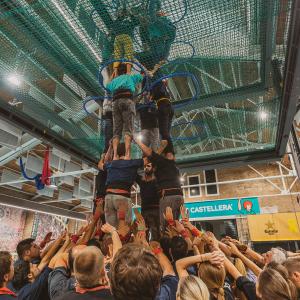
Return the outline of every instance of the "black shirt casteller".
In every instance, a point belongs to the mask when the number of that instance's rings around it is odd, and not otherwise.
[[[179,168],[178,169],[174,160],[169,160],[153,151],[151,156],[149,158],[152,163],[156,166],[155,175],[155,176],[157,180],[158,188],[159,190],[166,189],[172,189],[176,188],[181,189]]]
[[[155,208],[159,206],[159,199],[160,199],[158,191],[158,187],[156,179],[155,179],[148,181],[143,180],[143,176],[137,176],[136,181],[140,188],[141,204],[142,210],[144,209]]]

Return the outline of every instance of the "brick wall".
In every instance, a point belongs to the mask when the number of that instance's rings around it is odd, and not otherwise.
[[[285,212],[300,211],[300,206],[297,202],[297,195],[290,195],[290,193],[282,194],[281,191],[266,180],[256,180],[258,181],[241,182],[219,185],[219,195],[215,196],[206,196],[205,187],[201,187],[201,197],[189,197],[188,189],[185,189],[185,201],[188,202],[207,200],[224,199],[229,198],[258,196],[261,207],[272,206],[277,206],[279,212]],[[219,182],[242,179],[257,178],[261,176],[247,166],[242,167],[222,169],[217,169],[217,179]],[[277,163],[254,165],[252,166],[260,173],[265,176],[280,176],[280,171],[278,166]],[[281,178],[272,179],[270,180],[282,190],[288,189],[294,180],[294,177],[287,177],[284,179],[285,187]],[[202,169],[197,172],[189,173],[186,175],[200,175],[201,184],[205,183],[204,175]],[[300,184],[298,178],[291,190],[291,193],[300,192]],[[282,171],[284,175],[289,174],[287,170],[283,169]],[[187,180],[185,180],[185,184],[187,184]]]

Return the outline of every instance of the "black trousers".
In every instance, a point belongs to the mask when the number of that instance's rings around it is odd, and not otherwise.
[[[151,240],[154,241],[159,241],[160,239],[160,227],[159,220],[160,216],[159,207],[155,208],[144,208],[142,207],[141,213],[145,220],[146,225],[148,228],[148,234],[152,235],[151,236]]]
[[[159,104],[158,109],[158,114],[159,132],[163,140],[167,140],[168,142],[168,150],[172,152],[174,151],[173,146],[173,145],[170,134],[172,124],[172,120],[174,116],[174,110],[170,102],[164,102]]]

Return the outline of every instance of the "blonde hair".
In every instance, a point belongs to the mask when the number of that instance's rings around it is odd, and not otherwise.
[[[285,267],[279,264],[273,262],[268,265],[260,274],[258,278],[258,291],[260,295],[262,300],[276,299],[280,299],[297,300],[297,290],[295,286],[292,282],[288,277],[288,272]]]
[[[191,275],[180,279],[178,287],[176,297],[177,295],[177,299],[184,300],[209,300],[210,295],[207,287],[203,281],[199,278]]]
[[[218,300],[225,300],[224,293],[224,288],[223,290],[226,273],[224,267],[219,268],[215,266],[214,266],[208,262],[204,262],[199,265],[198,274],[199,276],[207,286],[211,296],[215,299]]]

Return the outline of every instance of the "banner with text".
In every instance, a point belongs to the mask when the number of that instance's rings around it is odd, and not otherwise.
[[[207,218],[236,216],[247,215],[255,215],[260,213],[259,201],[257,197],[252,197],[250,198],[240,198],[217,200],[209,201],[193,202],[185,203],[185,207],[189,209],[190,215],[190,219],[194,220],[199,219]]]

